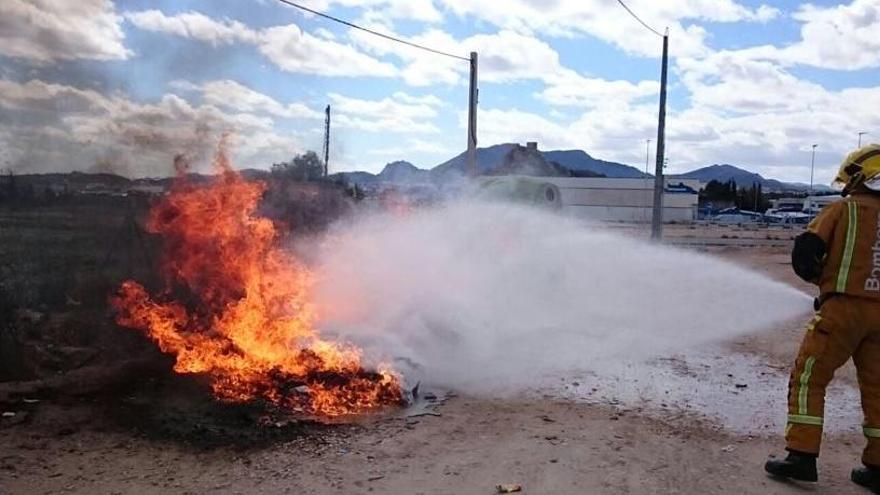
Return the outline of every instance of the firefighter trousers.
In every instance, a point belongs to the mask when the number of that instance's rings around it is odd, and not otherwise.
[[[825,301],[807,327],[789,382],[788,408],[789,412],[785,436],[788,450],[819,454],[824,418],[825,391],[836,370],[852,358],[856,367],[864,417],[863,431],[868,441],[861,460],[867,465],[880,466],[880,300],[838,295]]]

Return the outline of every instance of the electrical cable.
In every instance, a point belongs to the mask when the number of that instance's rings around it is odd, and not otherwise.
[[[647,29],[656,35],[660,37],[664,37],[665,36],[650,26],[645,22],[638,16],[621,0],[617,0],[620,5],[635,19]]]
[[[435,49],[378,32],[335,17],[312,9],[289,0],[277,0],[280,2],[318,16],[383,38],[436,54],[445,56],[465,61],[470,61],[468,57],[463,57]]]

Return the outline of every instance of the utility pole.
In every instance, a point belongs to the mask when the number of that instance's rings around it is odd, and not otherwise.
[[[858,148],[861,148],[862,136],[868,134],[868,133],[863,131],[858,133]]]
[[[657,146],[656,154],[655,177],[651,239],[658,242],[662,237],[663,206],[664,180],[665,130],[667,90],[668,48],[669,29],[667,29],[663,37],[663,45],[659,110]]]
[[[814,178],[815,153],[818,144],[812,144],[811,161],[810,185],[809,192],[811,196],[813,192]]]
[[[810,185],[808,198],[807,200],[809,212],[809,218],[812,222],[813,214],[813,209],[812,200],[813,194],[814,176],[815,154],[818,144],[812,144],[811,164]]]
[[[325,128],[323,148],[324,168],[324,178],[328,177],[329,173],[329,162],[330,140],[330,129],[331,109],[330,105],[327,105],[325,111],[326,115],[325,122]]]
[[[753,183],[754,191],[754,213],[758,213],[758,205],[760,193],[759,183],[755,182],[757,183]]]
[[[478,94],[478,57],[477,52],[470,52],[470,74],[469,97],[468,120],[467,164],[468,174],[472,177],[476,177],[478,174],[476,159],[477,135],[477,116]]]
[[[644,220],[646,224],[649,221],[648,218],[649,213],[647,201],[648,201],[650,197],[650,193],[648,193],[650,184],[649,164],[650,162],[650,147],[651,139],[646,139],[646,154],[645,177],[645,193],[647,193],[646,203],[643,210],[644,214]]]

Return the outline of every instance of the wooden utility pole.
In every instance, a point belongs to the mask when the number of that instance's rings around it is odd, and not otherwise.
[[[329,160],[330,138],[330,118],[331,109],[330,105],[327,105],[325,111],[326,115],[325,122],[325,128],[323,149],[324,167],[324,178],[328,177],[329,173]]]
[[[469,93],[468,126],[467,163],[468,174],[472,177],[476,177],[478,174],[476,159],[477,135],[478,76],[478,56],[476,52],[470,52],[470,80]]]
[[[663,197],[665,186],[664,172],[665,154],[665,131],[667,88],[668,50],[668,41],[669,33],[668,27],[663,37],[663,45],[659,110],[658,133],[656,148],[655,181],[654,192],[652,226],[651,236],[652,240],[659,241],[662,237],[663,209]]]

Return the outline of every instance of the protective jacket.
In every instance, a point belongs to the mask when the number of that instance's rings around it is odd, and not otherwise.
[[[841,201],[826,206],[808,227],[808,233],[812,234],[822,241],[826,252],[820,262],[818,279],[813,281],[819,285],[821,298],[825,299],[831,294],[844,294],[865,298],[880,299],[880,231],[880,195],[866,193],[856,193]]]
[[[791,261],[795,271],[803,278],[819,285],[821,304],[808,326],[790,377],[788,402],[789,410],[786,438],[788,450],[818,454],[822,436],[826,388],[838,368],[852,358],[857,370],[865,421],[862,428],[868,442],[863,454],[863,463],[880,467],[880,236],[880,197],[872,193],[856,191],[848,198],[825,207],[808,228],[807,232],[796,239]]]

